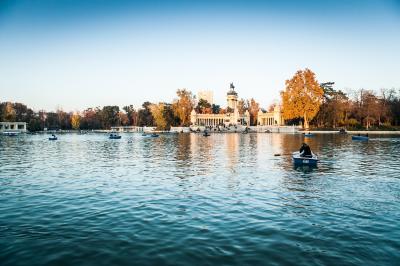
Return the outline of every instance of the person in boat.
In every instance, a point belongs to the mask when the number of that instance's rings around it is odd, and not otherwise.
[[[306,143],[302,143],[302,145],[299,152],[300,152],[300,156],[303,157],[310,157],[311,159],[312,155],[311,148]]]

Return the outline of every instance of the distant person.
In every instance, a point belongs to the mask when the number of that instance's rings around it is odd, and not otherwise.
[[[302,143],[302,145],[300,149],[300,156],[303,157],[310,157],[311,159],[312,155],[311,148],[306,143]]]

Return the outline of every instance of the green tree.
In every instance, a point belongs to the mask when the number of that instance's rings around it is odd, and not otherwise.
[[[103,128],[108,129],[113,126],[118,126],[119,124],[119,107],[117,106],[104,106],[101,112],[101,113]]]
[[[128,105],[130,106],[124,106],[123,109],[125,112],[127,116],[128,120],[129,121],[127,125],[137,125],[138,115],[137,111],[134,109],[133,105]]]
[[[328,127],[335,128],[339,125],[344,125],[348,118],[348,114],[350,110],[350,106],[349,99],[345,93],[340,90],[337,91],[330,87],[323,87],[324,93],[323,98],[323,102],[314,120],[315,120],[318,127]]]
[[[33,115],[27,123],[27,130],[31,131],[29,132],[34,132],[38,131],[43,130],[42,124],[40,118],[38,114],[37,115]]]
[[[211,109],[212,109],[212,113],[215,114],[219,114],[221,110],[220,105],[212,104]]]
[[[150,108],[152,105],[152,103],[148,102],[144,102],[142,105],[142,110],[141,108],[138,112],[138,126],[153,126],[154,124],[154,118],[150,109]]]
[[[45,127],[48,128],[50,130],[56,130],[60,129],[59,120],[58,114],[54,112],[47,112],[45,118],[46,116]]]

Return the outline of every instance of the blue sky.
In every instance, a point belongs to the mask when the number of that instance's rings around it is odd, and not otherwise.
[[[400,87],[400,1],[206,1],[135,1],[43,0],[37,1],[1,0],[0,5],[0,101],[16,101],[25,103],[36,109],[54,110],[58,107],[68,110],[82,110],[87,107],[101,106],[111,104],[140,106],[143,101],[171,101],[175,96],[176,88],[187,88],[194,92],[205,89],[214,91],[214,100],[225,107],[225,96],[230,82],[234,82],[240,97],[247,98],[254,97],[264,108],[279,97],[279,91],[283,89],[285,80],[291,77],[296,70],[308,67],[315,72],[319,81],[336,81],[336,88],[373,89]]]

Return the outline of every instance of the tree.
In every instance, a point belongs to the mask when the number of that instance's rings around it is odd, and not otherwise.
[[[221,109],[220,106],[221,105],[212,104],[211,109],[212,109],[212,113],[215,114],[219,114]]]
[[[250,125],[254,125],[253,126],[257,125],[257,119],[259,108],[259,103],[257,103],[252,97],[251,99],[247,101],[248,108],[250,115]]]
[[[138,114],[134,108],[133,109],[133,105],[128,105],[130,106],[124,106],[123,109],[125,112],[127,116],[129,123],[128,121],[128,125],[137,125],[138,119]]]
[[[206,114],[211,114],[212,112],[211,105],[208,101],[204,99],[200,99],[196,107],[196,111],[197,113]]]
[[[371,125],[378,121],[379,114],[380,110],[379,99],[378,99],[373,91],[365,90],[361,90],[361,97],[360,108],[359,112],[361,119],[367,130],[368,130]]]
[[[306,68],[305,70],[299,70],[291,79],[286,81],[286,86],[285,90],[281,92],[283,112],[283,117],[287,119],[303,118],[304,122],[304,128],[309,129],[309,121],[313,119],[318,112],[322,101],[323,94],[324,92],[315,78],[315,74],[311,70]]]
[[[185,89],[178,89],[176,93],[177,93],[178,99],[174,100],[173,104],[172,105],[173,114],[179,119],[181,127],[182,126],[189,126],[190,124],[190,114],[194,106],[194,98],[193,94],[189,91]]]
[[[137,125],[142,127],[145,126],[153,126],[154,124],[154,119],[151,111],[150,108],[152,104],[153,103],[148,102],[144,102],[142,105],[142,110],[141,108],[138,112],[138,121]]]
[[[27,124],[27,130],[30,130],[28,131],[33,132],[43,130],[42,124],[40,118],[38,114],[31,117],[31,118]]]
[[[381,93],[379,99],[379,103],[378,122],[379,126],[386,123],[386,124],[390,124],[392,121],[392,116],[393,116],[391,108],[391,104],[395,97],[395,90],[393,89],[381,89]]]
[[[71,117],[71,125],[73,129],[78,130],[80,127],[80,122],[81,118],[79,114],[80,113],[74,113]]]
[[[127,114],[123,112],[119,112],[118,115],[118,120],[120,125],[123,126],[129,126],[130,122],[130,121]]]
[[[119,107],[117,106],[104,106],[101,112],[103,127],[104,128],[108,129],[113,126],[117,126],[119,123]]]
[[[163,116],[166,122],[166,128],[165,126],[164,130],[168,130],[172,127],[170,126],[175,126],[182,125],[181,122],[180,118],[174,114],[173,106],[170,104],[165,103],[164,105],[163,112]]]
[[[96,129],[100,129],[102,127],[101,116],[101,111],[99,107],[95,107],[97,108],[90,108],[86,109],[83,113],[82,119],[81,119],[80,123],[81,128],[86,129],[92,130]]]
[[[46,115],[46,120],[45,124],[48,129],[52,130],[56,130],[60,129],[59,120],[57,113],[51,112],[47,112]]]
[[[336,128],[340,124],[345,124],[346,122],[349,110],[349,100],[346,94],[340,90],[336,91],[331,87],[322,87],[324,92],[323,101],[317,114],[314,120],[318,127],[329,127]]]
[[[14,109],[13,104],[10,102],[6,102],[4,107],[3,116],[4,120],[8,122],[12,122],[16,121],[16,113]]]
[[[28,112],[29,112],[27,106],[21,103],[14,103],[13,106],[13,108],[15,112],[15,121],[22,122],[27,122],[28,116],[29,115]],[[31,109],[30,111],[32,111]]]
[[[167,122],[163,115],[165,103],[160,103],[158,104],[152,104],[150,107],[151,113],[154,119],[157,129],[161,130],[165,130],[167,127]]]
[[[391,121],[392,125],[399,126],[400,124],[400,90],[397,91],[397,95],[394,89],[391,90],[393,90],[392,95],[393,95],[390,99],[389,103],[389,107],[391,116]]]
[[[59,109],[57,110],[58,124],[58,128],[63,129],[61,130],[66,130],[71,129],[71,114],[65,112],[61,109]]]
[[[237,106],[239,114],[243,115],[248,108],[247,102],[243,99],[240,99],[237,104]]]

